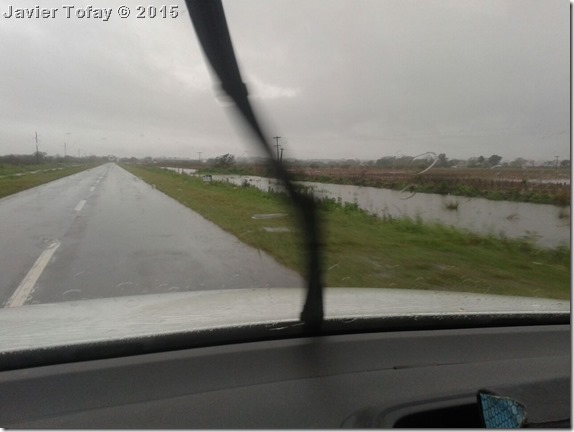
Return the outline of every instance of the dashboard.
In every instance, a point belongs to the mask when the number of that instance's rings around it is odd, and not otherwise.
[[[569,323],[549,325],[375,332],[292,338],[220,345],[8,370],[0,372],[0,426],[8,428],[302,428],[480,427],[476,394],[482,388],[517,400],[526,406],[528,422],[566,427],[570,426],[571,344]]]

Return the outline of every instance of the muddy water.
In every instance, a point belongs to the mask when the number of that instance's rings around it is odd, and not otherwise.
[[[316,197],[335,199],[343,203],[355,203],[361,208],[380,217],[384,217],[420,219],[424,222],[434,222],[470,231],[479,234],[492,234],[509,238],[527,238],[544,247],[570,246],[570,207],[563,208],[551,205],[489,200],[481,198],[473,198],[421,193],[414,194],[386,189],[367,187],[309,182],[298,182],[311,188]],[[230,182],[239,185],[246,183],[267,192],[274,191],[280,192],[284,190],[277,180],[251,176],[221,176],[213,176],[214,180]]]
[[[164,169],[178,173],[182,174],[193,175],[195,174],[196,170],[194,169],[181,168],[169,167],[163,167],[163,169]]]

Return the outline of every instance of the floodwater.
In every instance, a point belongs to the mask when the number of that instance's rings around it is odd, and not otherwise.
[[[194,175],[196,173],[196,169],[181,168],[169,167],[163,167],[163,169],[164,169],[176,172],[177,173],[190,175]]]
[[[297,182],[310,188],[315,196],[322,198],[330,198],[342,203],[353,203],[365,210],[380,217],[404,218],[419,219],[424,222],[441,224],[478,233],[516,239],[521,238],[529,239],[539,246],[551,248],[561,246],[570,247],[570,207],[560,207],[552,205],[490,200],[478,198],[422,193],[415,194],[379,188],[309,182]],[[213,175],[213,181],[227,181],[237,185],[248,184],[267,192],[283,192],[284,189],[278,180],[253,176]]]

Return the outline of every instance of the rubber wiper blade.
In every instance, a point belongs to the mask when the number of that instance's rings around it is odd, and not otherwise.
[[[272,149],[249,101],[247,88],[242,79],[229,32],[221,0],[186,0],[187,8],[200,44],[213,70],[220,81],[221,87],[232,100],[255,136],[259,145],[267,154],[277,178],[282,181],[297,212],[305,237],[307,255],[307,292],[305,304],[301,313],[301,319],[311,332],[319,330],[323,319],[323,304],[320,235],[320,228],[314,199],[310,196],[300,192],[295,188],[290,175],[281,162],[274,158]]]

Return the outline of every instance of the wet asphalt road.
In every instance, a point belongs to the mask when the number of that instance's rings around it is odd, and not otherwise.
[[[9,306],[154,293],[256,287],[293,287],[302,285],[302,280],[296,273],[280,265],[267,255],[239,242],[236,238],[114,164],[107,164],[4,198],[0,200],[0,305]]]

